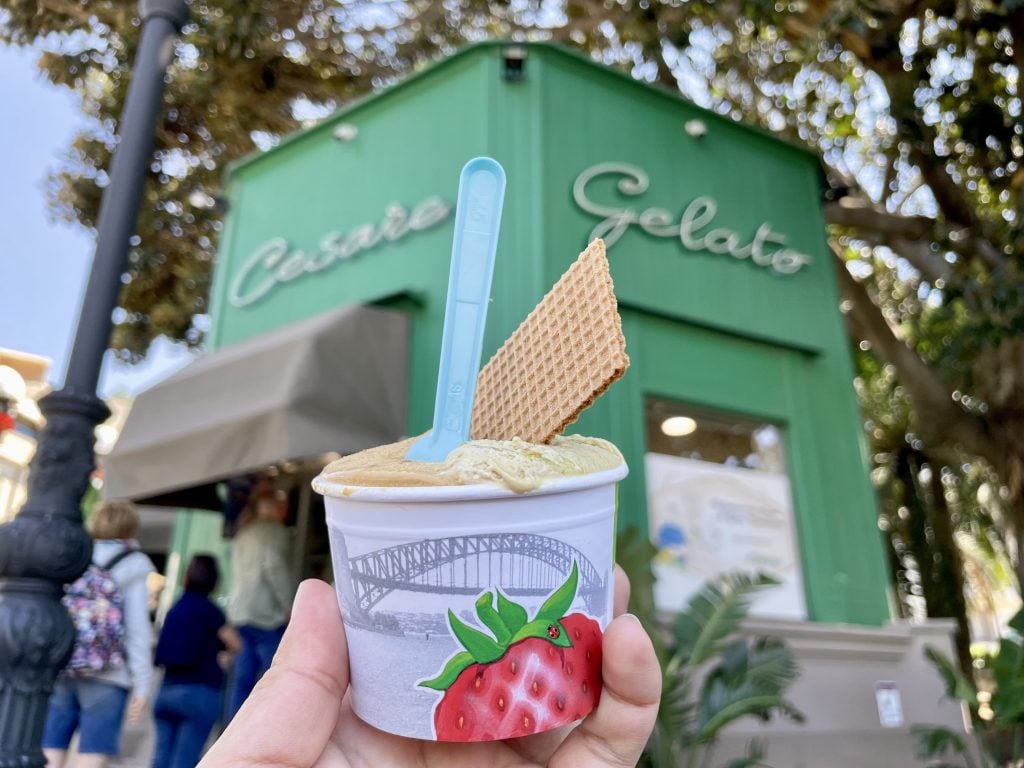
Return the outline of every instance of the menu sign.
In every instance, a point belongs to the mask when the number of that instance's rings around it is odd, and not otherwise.
[[[728,466],[650,452],[645,457],[650,533],[660,551],[654,562],[656,581],[655,600],[659,610],[679,611],[703,583],[725,572],[765,573],[781,581],[779,586],[766,589],[753,601],[751,615],[764,617],[802,619],[807,617],[797,552],[789,480],[784,474]]]

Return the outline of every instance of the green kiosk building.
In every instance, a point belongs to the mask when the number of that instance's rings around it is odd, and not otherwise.
[[[739,746],[752,734],[767,732],[772,765],[912,765],[908,727],[915,722],[959,722],[956,708],[939,706],[941,687],[919,660],[921,642],[948,643],[949,624],[891,624],[885,560],[852,382],[853,373],[821,211],[822,177],[816,156],[645,85],[556,46],[489,43],[472,47],[232,167],[228,178],[226,222],[214,279],[209,354],[140,396],[106,467],[106,494],[189,508],[231,508],[227,480],[263,470],[294,495],[297,573],[323,573],[326,556],[321,507],[307,482],[331,456],[428,430],[432,417],[459,170],[472,156],[491,155],[503,165],[508,182],[483,358],[499,347],[592,238],[605,239],[632,366],[569,431],[609,438],[621,448],[631,469],[618,498],[621,526],[641,526],[658,545],[656,603],[667,612],[679,608],[699,583],[726,570],[769,571],[782,581],[756,604],[751,629],[787,637],[804,669],[793,695],[809,722],[742,729],[728,736]],[[224,514],[179,513],[176,553],[223,547]]]

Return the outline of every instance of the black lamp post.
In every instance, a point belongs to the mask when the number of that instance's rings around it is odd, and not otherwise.
[[[134,232],[146,170],[151,160],[153,128],[161,107],[165,71],[173,52],[173,40],[187,19],[186,0],[140,0],[141,39],[120,125],[120,141],[112,161],[109,186],[104,192],[99,214],[96,252],[81,312],[64,388],[43,398],[39,405],[48,419],[30,469],[28,499],[14,521],[0,527],[0,768],[41,768],[46,764],[39,745],[49,697],[56,677],[68,659],[74,638],[73,626],[60,601],[64,585],[78,577],[90,562],[92,543],[82,525],[80,503],[94,465],[94,430],[110,413],[96,393],[103,356],[109,342],[112,313],[117,304],[130,237]]]

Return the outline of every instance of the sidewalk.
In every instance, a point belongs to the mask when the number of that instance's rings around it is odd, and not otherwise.
[[[108,768],[151,768],[155,745],[155,728],[151,710],[149,707],[143,716],[135,723],[125,723],[122,728],[122,735],[119,755],[108,762]],[[69,751],[69,758],[77,754],[77,745],[78,739],[76,734]]]
[[[155,745],[155,728],[151,710],[148,707],[146,712],[136,723],[125,723],[122,733],[121,748],[120,755],[108,763],[109,768],[150,768],[152,762]]]
[[[108,768],[151,768],[156,742],[155,726],[152,713],[152,701],[149,706],[136,723],[124,723],[121,736],[120,755],[108,762]],[[222,732],[222,725],[218,723],[214,728],[207,743],[207,750]],[[161,670],[155,670],[154,693],[160,688]]]

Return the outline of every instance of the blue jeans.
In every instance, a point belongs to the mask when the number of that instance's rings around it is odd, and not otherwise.
[[[79,732],[78,751],[83,754],[117,755],[121,730],[129,691],[113,684],[82,678],[59,678],[49,701],[42,740],[42,748],[68,750],[75,730]]]
[[[153,705],[157,739],[152,768],[195,768],[211,731],[219,716],[221,698],[219,689],[199,684],[178,684],[164,682]]]
[[[237,626],[244,645],[235,659],[230,687],[227,717],[228,722],[234,717],[260,678],[269,668],[284,632],[284,626],[269,630],[249,625]]]

